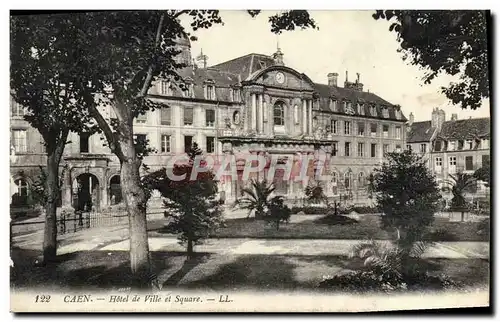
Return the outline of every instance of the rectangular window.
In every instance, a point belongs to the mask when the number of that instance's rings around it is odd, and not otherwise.
[[[466,156],[465,159],[465,170],[474,170],[473,163],[473,156]]]
[[[160,89],[160,93],[161,95],[170,96],[172,95],[172,91],[170,82],[169,81],[161,80],[160,83],[161,88]]]
[[[331,120],[331,125],[332,133],[337,134],[338,132],[338,121],[336,120]]]
[[[464,146],[464,142],[463,140],[459,140],[458,143],[458,150],[463,150]]]
[[[389,152],[389,144],[384,144],[383,147],[383,153],[384,155]]]
[[[172,111],[171,107],[162,107],[160,111],[161,115],[161,125],[171,125],[171,111]]]
[[[206,93],[205,98],[208,100],[214,100],[215,98],[215,86],[211,85],[206,85]]]
[[[161,138],[161,153],[166,153],[171,152],[171,136],[169,135],[162,135]]]
[[[420,153],[426,153],[426,149],[427,145],[424,143],[425,144],[420,144]]]
[[[351,133],[351,126],[352,126],[350,121],[345,121],[344,124],[344,131],[345,129],[344,133],[347,135],[350,135]]]
[[[398,120],[401,119],[401,110],[397,109],[395,111],[395,115]]]
[[[442,147],[442,142],[438,140],[439,141],[435,141],[434,147],[434,151],[441,151]]]
[[[89,144],[90,134],[86,133],[81,133],[79,137],[80,147],[80,153],[89,153]]]
[[[357,111],[359,115],[364,115],[364,109],[363,105],[358,103],[357,106]]]
[[[143,124],[147,122],[147,112],[143,113],[145,114],[139,114],[136,119],[136,123],[140,123]]]
[[[371,135],[372,137],[376,137],[377,133],[377,124],[371,123],[370,126]]]
[[[194,98],[192,97],[196,96],[194,94],[194,84],[189,84],[187,85],[188,89],[188,97]]]
[[[206,115],[206,126],[209,127],[213,127],[215,124],[215,110],[206,110],[205,117]]]
[[[365,124],[360,122],[358,124],[358,135],[360,136],[364,136],[365,134]]]
[[[435,163],[436,167],[441,167],[442,165],[442,158],[440,157],[436,157],[435,159]]]
[[[184,149],[186,153],[191,149],[193,141],[193,136],[184,136]]]
[[[455,141],[451,141],[450,143],[449,141],[449,146],[448,150],[451,151],[455,151],[456,149],[456,143]]]
[[[240,100],[240,90],[238,89],[233,89],[232,91],[233,95],[232,100],[235,102],[239,102]]]
[[[213,153],[215,150],[215,138],[213,137],[207,136],[206,139],[206,145],[207,153]]]
[[[335,143],[332,143],[332,156],[337,156],[338,154],[338,145],[335,141]]]
[[[474,144],[472,140],[466,140],[465,145],[465,149],[472,150],[474,148]]]
[[[370,108],[370,112],[372,116],[377,116],[377,111],[375,106],[371,106]]]
[[[388,138],[389,136],[389,126],[387,125],[383,125],[383,136],[384,138]]]
[[[371,146],[371,156],[372,158],[376,157],[376,153],[377,145],[372,143]]]
[[[15,152],[27,152],[27,138],[26,134],[27,134],[26,130],[13,130],[12,133],[13,144],[14,146]]]
[[[185,107],[187,108],[184,108],[184,125],[190,126],[193,125],[193,108],[189,107]]]
[[[451,156],[450,158],[449,156],[449,165],[452,166],[456,166],[456,158],[455,156]]]
[[[11,116],[14,117],[21,117],[25,115],[25,111],[23,107],[20,104],[15,101],[13,97],[11,97],[11,102],[10,100],[11,106]]]
[[[358,143],[358,152],[357,150],[358,157],[363,157],[364,155],[364,143],[360,143],[362,142]]]
[[[347,156],[350,156],[350,142],[345,142],[345,154],[343,155]]]
[[[396,139],[401,139],[401,137],[402,131],[400,126],[396,126],[395,130],[396,132]]]
[[[300,120],[299,106],[298,105],[294,105],[294,122],[295,124],[299,124]]]
[[[412,151],[412,148],[410,144],[408,144],[407,143],[406,148],[408,151]]]

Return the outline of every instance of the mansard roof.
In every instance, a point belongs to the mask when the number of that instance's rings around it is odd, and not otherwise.
[[[444,122],[438,137],[445,140],[458,140],[471,139],[490,138],[490,129],[491,127],[490,118],[469,118],[471,119],[452,120]]]
[[[407,142],[409,143],[430,142],[431,139],[436,129],[436,128],[431,126],[431,121],[424,121],[422,122],[415,122],[411,125],[411,129],[407,137]]]
[[[240,76],[242,80],[246,79],[251,75],[258,71],[274,65],[274,61],[273,58],[267,55],[252,53],[244,56],[238,57],[222,63],[210,67],[216,69],[220,71],[228,72]]]

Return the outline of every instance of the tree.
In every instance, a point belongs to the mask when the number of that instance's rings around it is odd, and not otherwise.
[[[271,199],[269,205],[268,211],[265,215],[265,219],[269,221],[274,223],[277,231],[279,231],[280,223],[284,222],[288,222],[291,216],[291,209],[284,204],[284,200],[283,196],[278,196]]]
[[[78,84],[82,91],[83,105],[106,137],[109,148],[117,157],[121,165],[121,186],[125,204],[129,215],[130,243],[130,262],[132,272],[136,278],[138,287],[149,287],[150,276],[154,276],[151,270],[146,222],[146,205],[147,197],[141,184],[140,171],[142,160],[139,149],[146,151],[134,142],[133,120],[138,116],[163,105],[147,98],[148,90],[155,81],[161,78],[184,84],[177,71],[185,65],[177,63],[175,57],[179,52],[175,47],[175,40],[181,37],[189,37],[194,40],[179,22],[182,15],[191,18],[191,26],[193,30],[209,28],[215,24],[221,24],[222,20],[217,10],[158,10],[149,11],[90,12],[79,14],[72,14],[70,18],[61,22],[61,15],[46,16],[32,26],[43,30],[45,22],[52,19],[64,26],[59,32],[79,35],[70,41],[65,41],[64,37],[56,38],[64,48],[70,48],[74,54],[63,59],[78,67],[80,73],[75,74],[81,78]],[[297,28],[317,27],[306,11],[296,11],[292,10],[279,13],[269,18],[272,32],[279,33],[283,30],[293,30]],[[107,121],[100,112],[98,106],[109,105],[116,116],[115,120]],[[257,9],[248,13],[254,16],[260,13]],[[28,44],[32,39],[25,39]]]
[[[174,165],[173,174],[177,176],[184,176],[183,180],[177,181],[171,180],[165,174],[165,170],[160,171],[150,177],[149,182],[154,182],[154,188],[158,189],[164,199],[165,215],[170,221],[166,228],[170,231],[179,234],[179,242],[183,245],[187,245],[187,254],[190,259],[194,252],[194,245],[200,244],[202,240],[208,236],[210,232],[220,226],[222,222],[222,213],[220,207],[220,203],[216,198],[218,189],[214,173],[210,171],[197,173],[195,177],[193,175],[194,166],[196,165],[195,161],[202,153],[195,142],[188,153],[190,157],[188,164],[180,165]]]
[[[318,182],[313,182],[308,184],[305,189],[305,194],[309,202],[315,203],[319,203],[324,202],[327,207],[329,206],[328,201],[328,199],[324,192],[323,186]]]
[[[489,161],[485,163],[484,162],[481,168],[477,169],[474,173],[474,177],[478,180],[485,182],[485,184],[488,188],[490,185],[491,176],[490,173],[490,163]]]
[[[396,244],[408,255],[414,243],[421,240],[428,227],[434,219],[434,214],[438,207],[438,203],[441,198],[435,178],[428,170],[422,157],[407,150],[403,152],[393,152],[387,154],[387,161],[374,170],[370,185],[376,199],[377,205],[383,213],[380,219],[383,228],[389,231],[397,231]]]
[[[434,78],[443,72],[452,75],[459,75],[459,81],[441,89],[448,99],[454,104],[460,104],[463,109],[469,108],[475,110],[481,106],[481,100],[489,97],[488,34],[489,12],[476,10],[378,10],[373,15],[374,19],[385,19],[391,22],[389,30],[396,33],[403,53],[403,59],[428,71],[423,79],[425,84],[431,83]]]
[[[454,175],[449,174],[450,180],[445,180],[445,184],[447,184],[451,187],[451,191],[453,195],[451,202],[451,209],[457,211],[461,211],[461,221],[464,221],[464,212],[468,209],[467,205],[467,201],[465,199],[465,193],[474,190],[477,184],[476,178],[473,175],[461,172],[459,172]]]
[[[268,184],[266,180],[259,181],[254,179],[251,182],[251,187],[245,188],[242,190],[246,197],[240,198],[236,201],[236,205],[240,207],[241,209],[245,209],[249,211],[248,217],[250,216],[252,211],[254,210],[255,218],[260,219],[264,218],[268,211],[269,210],[269,206],[277,196],[272,197],[272,193],[277,189],[273,183]]]
[[[71,60],[78,53],[76,48],[71,46],[78,36],[76,33],[66,30],[65,27],[72,18],[68,15],[62,15],[57,19],[47,19],[43,16],[34,16],[17,16],[11,18],[10,77],[11,94],[16,102],[26,109],[25,120],[40,133],[43,139],[47,156],[46,169],[43,180],[43,195],[40,199],[44,202],[45,212],[45,220],[43,250],[43,263],[54,262],[56,255],[57,243],[56,210],[60,191],[59,170],[60,163],[69,132],[92,131],[89,115],[85,111],[82,91],[79,85],[83,70]]]

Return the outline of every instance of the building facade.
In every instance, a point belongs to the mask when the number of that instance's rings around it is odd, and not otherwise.
[[[373,93],[364,91],[359,74],[354,82],[349,81],[347,71],[343,86],[338,86],[338,73],[328,73],[325,84],[314,83],[306,74],[284,65],[283,54],[279,49],[274,55],[250,54],[206,68],[207,56],[202,54],[192,61],[189,41],[184,39],[178,42],[183,52],[179,57],[190,65],[180,72],[187,86],[181,86],[168,80],[160,80],[149,90],[149,98],[166,104],[161,108],[138,117],[134,122],[134,132],[137,137],[147,139],[156,152],[144,158],[144,163],[154,170],[171,164],[172,158],[186,152],[193,142],[197,143],[206,155],[217,158],[232,155],[236,158],[238,180],[222,180],[220,184],[221,198],[230,201],[242,196],[242,189],[249,183],[241,178],[242,167],[248,155],[257,154],[269,159],[274,155],[284,162],[293,162],[294,157],[301,155],[317,156],[320,150],[328,156],[323,169],[332,177],[325,185],[325,193],[330,196],[350,195],[357,199],[366,196],[367,179],[374,167],[382,161],[384,153],[404,149],[406,142],[406,119],[398,105],[391,104]],[[121,199],[119,164],[116,158],[105,145],[106,139],[100,134],[89,135],[70,133],[70,143],[66,147],[61,167],[63,181],[61,196],[63,205],[75,204],[86,195],[96,209],[119,203]],[[11,129],[13,149],[16,155],[15,161],[11,161],[11,171],[18,194],[29,200],[30,188],[40,170],[46,163],[41,136],[22,119],[23,109],[12,101]],[[277,192],[291,198],[302,197],[307,182],[282,182],[279,172],[275,177]],[[108,121],[114,117],[110,106],[102,106],[100,111]],[[266,175],[267,167],[261,173]]]
[[[450,174],[454,175],[459,172],[472,174],[484,165],[490,162],[490,131],[491,127],[490,118],[480,118],[458,119],[456,114],[452,114],[451,120],[446,121],[445,111],[435,108],[432,113],[431,121],[417,122],[412,122],[412,115],[409,116],[409,131],[407,144],[407,148],[417,152],[422,153],[427,160],[429,168],[435,175],[439,185],[444,186],[444,182],[450,179]],[[489,194],[489,190],[483,183],[479,182],[477,188],[479,194]]]

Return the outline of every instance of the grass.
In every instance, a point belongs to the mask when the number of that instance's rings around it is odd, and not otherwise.
[[[341,274],[359,268],[361,264],[342,256],[255,255],[239,255],[199,253],[192,261],[186,261],[185,252],[151,252],[154,268],[163,287],[169,289],[196,289],[209,291],[218,290],[257,290],[262,291],[285,290],[317,290],[317,286],[324,276]],[[50,267],[34,267],[33,260],[41,254],[37,251],[13,249],[13,258],[15,266],[11,273],[11,286],[15,289],[39,287],[48,290],[77,290],[94,291],[101,290],[114,291],[127,289],[132,279],[128,263],[128,252],[115,252],[99,251],[77,252],[59,256],[57,265]],[[473,287],[487,286],[489,282],[489,261],[475,259],[430,259],[421,261],[421,265],[432,274],[444,273],[456,280]]]
[[[393,237],[387,232],[381,229],[378,216],[369,215],[361,216],[357,219],[353,219],[345,216],[327,216],[295,223],[282,224],[277,231],[274,225],[265,221],[252,218],[246,218],[228,219],[223,227],[214,232],[211,237],[218,238],[259,238],[282,239],[378,239],[382,240],[389,239]],[[432,241],[489,241],[488,235],[478,233],[480,223],[472,222],[450,222],[446,219],[436,218],[430,229],[429,233],[425,236],[425,240]],[[152,227],[160,228],[156,232],[163,233],[167,233],[158,223],[149,225],[150,230],[156,230]]]

